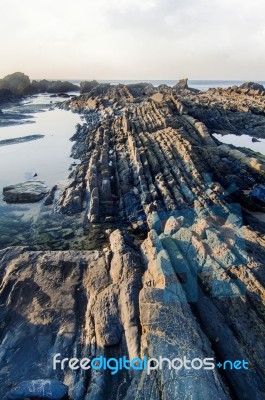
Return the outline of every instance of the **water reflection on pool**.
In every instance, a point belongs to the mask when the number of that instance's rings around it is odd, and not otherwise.
[[[233,134],[227,134],[223,135],[218,133],[214,133],[213,136],[221,142],[225,144],[231,144],[238,147],[245,147],[250,149],[256,152],[259,152],[265,155],[265,139],[259,139],[258,138],[259,142],[252,142],[252,137],[248,135],[244,134],[240,135],[240,136]]]
[[[20,143],[0,146],[0,249],[10,245],[36,245],[51,248],[59,248],[63,245],[67,247],[65,241],[74,236],[74,232],[80,227],[81,221],[74,219],[76,225],[73,224],[73,220],[62,215],[54,213],[53,209],[43,205],[43,201],[33,204],[6,204],[3,200],[2,191],[4,186],[18,183],[34,179],[44,181],[48,187],[58,185],[59,190],[63,189],[70,173],[69,168],[74,161],[70,156],[73,143],[69,139],[75,132],[76,124],[82,122],[80,116],[71,112],[51,107],[58,98],[52,98],[48,95],[39,95],[28,99],[20,104],[16,104],[2,111],[6,112],[32,115],[31,122],[18,125],[4,126],[0,127],[0,140],[11,139],[33,135],[45,135],[41,139]]]
[[[0,140],[41,134],[46,136],[42,139],[0,147],[0,191],[6,185],[22,182],[29,179],[32,179],[34,174],[37,173],[37,179],[46,181],[47,185],[52,185],[61,180],[67,178],[69,173],[68,169],[71,163],[70,154],[73,143],[69,140],[75,131],[75,125],[81,121],[80,116],[71,112],[58,109],[33,114],[36,123],[4,127],[0,127]]]

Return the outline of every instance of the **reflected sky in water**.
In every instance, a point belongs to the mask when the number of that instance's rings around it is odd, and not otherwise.
[[[75,125],[81,121],[79,115],[68,111],[57,109],[37,112],[35,108],[33,115],[35,123],[4,127],[0,127],[0,140],[27,136],[30,135],[45,135],[44,138],[28,142],[10,145],[0,147],[0,189],[1,193],[4,186],[21,182],[26,180],[33,179],[33,174],[38,173],[36,179],[45,181],[48,186],[52,186],[58,182],[67,178],[69,174],[69,167],[72,161],[70,158],[71,149],[73,144],[69,139],[75,132]],[[58,99],[53,99],[48,96],[41,95],[28,100],[21,106],[21,112],[25,106],[46,104]],[[15,112],[20,109],[16,107]]]
[[[256,152],[259,152],[265,155],[265,139],[259,139],[258,138],[259,142],[252,142],[252,137],[244,134],[240,136],[233,134],[229,134],[225,135],[214,133],[213,136],[221,142],[227,144],[231,144],[238,147],[245,147],[250,149]]]

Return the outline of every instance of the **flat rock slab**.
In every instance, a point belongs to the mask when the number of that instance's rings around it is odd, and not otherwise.
[[[24,381],[10,391],[7,398],[10,400],[23,400],[25,397],[30,399],[34,398],[54,400],[60,400],[64,398],[68,393],[68,387],[62,383],[56,380],[44,380],[41,379],[37,380],[32,380]]]
[[[26,181],[26,182],[13,185],[7,186],[3,188],[3,192],[4,198],[2,199],[8,203],[32,203],[37,202],[43,198],[48,193],[49,189],[45,185],[43,181]]]
[[[45,137],[45,135],[29,135],[29,136],[14,138],[2,140],[0,140],[0,146],[5,146],[9,145],[22,143],[26,142],[40,139]]]

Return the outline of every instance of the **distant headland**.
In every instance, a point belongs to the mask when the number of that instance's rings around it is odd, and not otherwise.
[[[53,94],[57,93],[78,91],[80,90],[79,86],[67,81],[62,81],[58,80],[54,81],[45,80],[30,80],[29,76],[28,76],[21,72],[15,72],[0,79],[0,102],[10,101],[21,98],[25,96],[32,95],[40,93],[48,93]]]

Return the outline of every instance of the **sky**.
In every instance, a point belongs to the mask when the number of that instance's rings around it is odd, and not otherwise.
[[[24,72],[33,79],[45,78],[50,79],[177,79],[186,77],[192,79],[265,80],[265,0],[35,0],[0,0],[0,77],[16,71]]]

